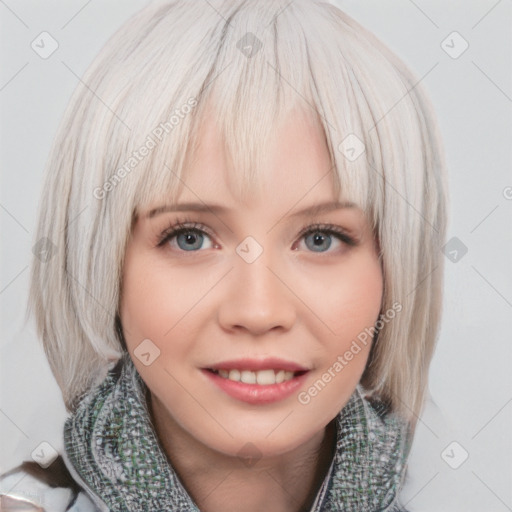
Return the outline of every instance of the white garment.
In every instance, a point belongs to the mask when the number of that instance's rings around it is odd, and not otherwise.
[[[43,507],[45,512],[97,512],[96,508],[84,492],[79,493],[75,502],[70,509],[67,508],[73,497],[73,492],[71,489],[62,487],[53,488],[24,471],[18,471],[0,479],[0,496],[7,495],[13,499],[22,500],[38,507]],[[3,512],[8,512],[11,510],[21,510],[18,508],[10,507],[3,504],[0,509]],[[31,510],[28,508],[22,510]]]

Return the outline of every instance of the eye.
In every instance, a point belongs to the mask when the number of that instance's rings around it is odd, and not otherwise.
[[[158,248],[167,245],[176,250],[186,252],[197,252],[202,249],[210,249],[214,247],[212,240],[213,234],[211,234],[208,228],[202,224],[188,221],[177,221],[163,231],[158,240],[157,244]],[[334,238],[334,246],[355,246],[359,243],[342,228],[338,226],[329,224],[316,224],[304,227],[299,236],[299,240],[304,239],[306,247],[312,252],[321,253],[327,252],[333,245]],[[297,250],[295,244],[293,250]]]
[[[205,249],[212,248],[213,244],[210,242],[205,248],[203,245],[205,238],[210,239],[210,235],[206,227],[197,223],[193,223],[177,222],[165,230],[160,236],[157,245],[159,247],[168,244],[173,248],[187,252],[196,252],[201,248]]]
[[[308,226],[301,232],[300,239],[304,238],[306,246],[309,249],[313,252],[327,252],[333,244],[333,239],[334,237],[335,247],[337,243],[342,246],[344,245],[353,246],[357,245],[357,241],[346,233],[341,227],[328,224],[316,224],[318,225]]]

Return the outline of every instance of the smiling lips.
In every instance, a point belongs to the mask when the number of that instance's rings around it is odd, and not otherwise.
[[[262,360],[248,359],[242,359],[223,362],[202,370],[217,386],[236,399],[255,404],[267,403],[286,398],[301,385],[309,369],[292,362],[274,358],[267,358]]]

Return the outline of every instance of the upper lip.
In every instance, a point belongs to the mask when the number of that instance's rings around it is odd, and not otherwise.
[[[207,369],[219,370],[222,369],[234,369],[255,371],[269,369],[290,371],[294,372],[303,371],[308,371],[309,369],[294,362],[274,357],[269,357],[271,358],[257,359],[244,358],[240,359],[226,360],[208,367]]]

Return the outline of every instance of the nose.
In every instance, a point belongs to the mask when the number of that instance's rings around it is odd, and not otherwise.
[[[285,331],[291,329],[295,321],[296,315],[295,297],[290,287],[293,289],[292,283],[287,282],[292,279],[278,270],[264,251],[256,261],[249,263],[240,257],[235,256],[235,268],[229,273],[228,280],[218,312],[218,321],[225,330],[232,331],[246,331],[254,335],[261,335],[269,331],[276,330]]]

